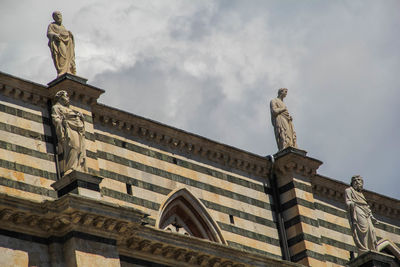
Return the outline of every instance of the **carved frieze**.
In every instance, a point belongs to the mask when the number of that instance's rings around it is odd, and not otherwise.
[[[200,157],[212,162],[258,176],[268,177],[270,168],[270,162],[264,158],[235,148],[220,144],[199,136],[152,121],[142,118],[138,116],[121,111],[100,104],[96,104],[92,110],[95,123],[100,123],[108,127],[117,129],[154,143],[156,145],[161,145],[165,147],[182,153]]]

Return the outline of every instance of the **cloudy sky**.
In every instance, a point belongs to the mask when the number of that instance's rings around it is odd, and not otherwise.
[[[400,200],[400,118],[400,34],[400,1],[351,0],[347,1],[270,1],[264,0],[186,1],[111,1],[107,0],[87,1],[30,1],[0,0],[0,71],[39,83],[46,84],[55,78],[56,74],[47,44],[46,30],[54,10],[60,10],[63,15],[63,24],[75,35],[77,75],[88,78],[88,83],[107,90],[98,102],[177,127],[263,156],[277,152],[269,111],[269,101],[276,96],[278,87],[287,87],[290,91],[285,101],[293,118],[300,148],[308,151],[308,155],[324,162],[319,170],[320,174],[345,182],[354,174],[365,176],[365,188]]]

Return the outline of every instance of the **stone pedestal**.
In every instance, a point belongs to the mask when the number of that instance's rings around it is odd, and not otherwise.
[[[66,175],[61,179],[50,185],[57,191],[58,197],[60,197],[68,193],[74,193],[79,195],[86,196],[92,198],[99,199],[101,198],[99,185],[103,178],[86,173],[78,172],[79,171],[74,171],[67,175]]]
[[[85,123],[85,134],[86,156],[87,156],[86,161],[89,172],[96,174],[99,172],[99,167],[96,155],[97,149],[93,123],[92,106],[97,103],[97,100],[104,90],[97,88],[86,83],[87,79],[67,73],[48,83],[48,89],[51,97],[54,97],[58,91],[63,90],[67,92],[70,99],[70,108],[83,114]]]
[[[369,251],[360,255],[354,259],[349,262],[348,265],[350,267],[391,267],[395,266],[394,256],[378,252],[373,251]]]
[[[306,156],[306,151],[290,147],[281,151],[274,155],[275,162],[274,165],[274,178],[277,185],[280,203],[280,211],[283,218],[289,252],[291,261],[310,266],[326,266],[325,257],[325,252],[322,244],[317,216],[314,206],[314,198],[312,190],[311,178],[315,175],[318,168],[323,162]]]

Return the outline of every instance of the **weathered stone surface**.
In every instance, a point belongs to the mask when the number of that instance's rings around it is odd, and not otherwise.
[[[54,11],[52,15],[54,21],[48,27],[47,32],[47,36],[49,40],[48,46],[49,45],[52,57],[58,76],[60,76],[65,73],[76,74],[75,55],[75,46],[73,34],[65,28],[62,24],[62,16],[60,11]]]
[[[86,146],[85,143],[85,125],[82,113],[72,110],[69,106],[69,98],[66,91],[58,91],[55,97],[55,103],[52,108],[52,120],[56,130],[58,142],[58,153],[61,158],[59,161],[59,168],[62,176],[65,176],[74,170],[87,172]]]
[[[368,204],[362,192],[363,186],[363,178],[359,175],[354,175],[351,180],[351,186],[345,190],[345,196],[346,204],[348,208],[348,212],[349,222],[352,232],[354,242],[360,254],[366,252],[370,250],[375,251],[377,250],[377,239],[375,231],[374,223],[377,224],[378,222],[374,217]]]
[[[367,252],[362,254],[356,258],[350,261],[348,264],[349,267],[392,267],[396,266],[394,261],[394,257],[393,256],[378,252],[374,251],[369,251]]]
[[[284,149],[288,147],[293,147],[297,148],[297,140],[296,133],[293,126],[293,120],[287,109],[287,108],[283,100],[286,96],[288,91],[285,87],[278,90],[278,97],[270,101],[271,122],[274,128],[275,136],[277,144],[279,151]]]

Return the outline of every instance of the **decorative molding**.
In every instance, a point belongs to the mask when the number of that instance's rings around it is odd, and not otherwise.
[[[316,159],[312,158],[306,156],[306,151],[298,149],[291,147],[289,147],[279,152],[274,155],[275,160],[274,169],[275,172],[280,175],[286,175],[291,173],[295,173],[309,178],[315,175],[317,170],[322,163],[322,162]]]
[[[111,204],[72,194],[66,195],[56,200],[41,202],[35,202],[24,199],[11,196],[4,194],[0,194],[0,228],[46,238],[53,236],[60,237],[71,231],[78,231],[100,236],[105,236],[118,240],[123,239],[132,234],[134,230],[138,228],[146,215],[142,212],[135,209]]]
[[[24,80],[2,72],[0,72],[0,93],[6,96],[28,103],[42,107],[47,107],[48,93],[46,87],[29,81]]]
[[[153,228],[146,227],[146,228],[136,230],[133,237],[129,238],[126,243],[119,245],[119,250],[122,255],[139,258],[151,261],[154,261],[172,266],[205,266],[214,267],[218,266],[235,267],[260,266],[304,266],[302,265],[268,257],[268,256],[257,254],[201,239],[180,234],[160,230]]]
[[[95,104],[100,95],[104,93],[105,91],[96,87],[86,84],[87,79],[66,73],[49,83],[49,95],[52,99],[56,93],[61,90],[66,90],[71,100],[82,103],[89,106]]]
[[[65,236],[71,236],[84,239],[88,236],[97,237],[105,237],[110,245],[116,245],[118,250],[121,255],[167,264],[171,266],[224,266],[228,267],[273,266],[289,267],[302,266],[298,264],[235,248],[207,240],[161,230],[141,225],[142,221],[146,216],[143,212],[127,207],[70,194],[53,201],[36,202],[3,194],[0,194],[0,229],[28,236],[35,237],[45,243],[54,241],[63,242]],[[36,242],[34,237],[31,242]]]
[[[47,107],[48,100],[53,98],[56,92],[60,90],[66,90],[70,97],[70,99],[76,102],[80,102],[86,105],[92,105],[96,103],[100,95],[105,92],[105,91],[96,87],[86,84],[86,79],[69,74],[65,74],[49,83],[49,87],[24,80],[2,72],[0,72],[0,93],[13,98],[35,105],[42,107]]]
[[[176,153],[183,153],[193,155],[229,168],[233,168],[253,175],[267,178],[270,170],[270,161],[263,157],[224,144],[218,143],[197,135],[175,128],[132,114],[106,106],[102,104],[97,104],[92,107],[94,122],[100,123],[105,126],[133,135],[152,143],[158,146],[162,146],[172,150]]]

